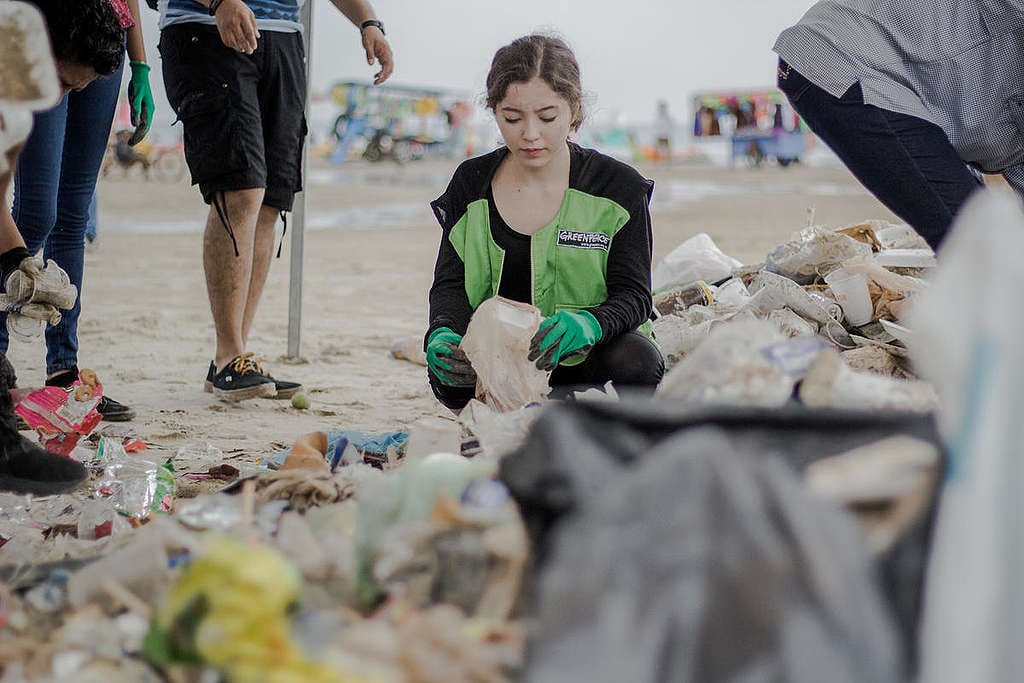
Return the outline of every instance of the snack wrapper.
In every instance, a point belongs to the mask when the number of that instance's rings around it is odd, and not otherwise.
[[[39,434],[40,442],[45,449],[56,454],[69,456],[82,436],[88,435],[103,418],[97,409],[102,395],[102,386],[93,370],[84,369],[79,372],[77,379],[68,387],[47,386],[31,392],[15,407],[15,412],[25,420],[29,426]]]

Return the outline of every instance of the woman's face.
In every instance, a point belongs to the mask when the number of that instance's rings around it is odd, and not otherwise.
[[[531,167],[542,167],[551,161],[555,156],[567,153],[566,141],[571,129],[572,115],[569,102],[555,91],[541,78],[535,77],[527,82],[516,82],[509,85],[504,97],[495,107],[495,115],[500,132],[514,159],[518,162]]]
[[[91,66],[74,62],[60,61],[57,64],[57,70],[58,78],[61,89],[61,97],[73,90],[77,91],[83,89],[99,76]]]

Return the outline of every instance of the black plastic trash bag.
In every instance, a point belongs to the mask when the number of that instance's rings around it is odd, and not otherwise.
[[[796,475],[810,462],[898,433],[936,440],[930,419],[917,416],[887,416],[792,410],[699,412],[661,400],[552,405],[538,420],[524,445],[501,462],[501,476],[520,505],[536,550],[533,596],[537,626],[530,639],[527,681],[606,681],[730,683],[770,681],[793,683],[881,683],[904,680],[914,658],[913,647],[930,514],[873,567],[853,519],[833,504],[811,495]]]

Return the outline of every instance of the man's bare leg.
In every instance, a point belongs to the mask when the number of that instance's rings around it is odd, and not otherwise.
[[[247,342],[252,323],[263,291],[273,256],[274,248],[275,226],[280,211],[275,208],[264,205],[259,210],[256,226],[251,273],[242,321],[242,341],[243,347],[247,346]]]
[[[253,268],[256,229],[264,192],[262,188],[249,189],[223,192],[224,206],[238,249],[237,257],[231,239],[215,207],[211,205],[205,229],[203,258],[209,302],[215,327],[216,340],[215,363],[218,371],[234,358],[245,353],[245,339],[243,324]]]

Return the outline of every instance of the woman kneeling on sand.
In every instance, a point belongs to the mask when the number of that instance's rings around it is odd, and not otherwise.
[[[630,166],[568,140],[583,122],[582,92],[577,61],[568,46],[555,36],[531,35],[513,41],[496,52],[487,79],[487,106],[495,115],[505,146],[460,164],[443,195],[430,204],[443,230],[430,295],[430,319],[425,344],[430,385],[440,402],[454,410],[462,409],[474,395],[476,374],[459,345],[474,311],[481,302],[496,295],[537,306],[544,318],[532,342],[530,357],[542,370],[552,370],[549,382],[552,387],[598,385],[610,381],[616,386],[654,388],[664,373],[664,360],[650,332],[652,233],[649,204],[654,184]]]

